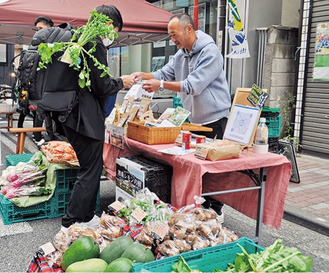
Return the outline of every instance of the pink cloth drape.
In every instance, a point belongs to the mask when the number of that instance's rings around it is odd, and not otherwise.
[[[194,196],[201,196],[202,192],[208,192],[253,186],[254,184],[249,177],[235,171],[244,170],[253,170],[257,174],[260,167],[267,167],[267,174],[265,194],[264,214],[263,223],[276,228],[280,228],[283,215],[284,204],[291,173],[291,164],[285,156],[279,155],[272,153],[260,154],[256,154],[251,151],[243,151],[240,157],[232,159],[216,161],[210,161],[198,159],[193,153],[183,156],[179,156],[164,154],[157,151],[174,145],[175,144],[154,145],[148,145],[131,139],[125,138],[125,149],[122,150],[109,144],[104,144],[103,158],[108,177],[115,182],[116,170],[116,158],[119,157],[139,154],[165,164],[170,164],[173,168],[171,202],[174,206],[180,207],[194,203]],[[258,192],[254,190],[215,196],[217,199],[234,208],[252,218],[256,220],[257,212]]]

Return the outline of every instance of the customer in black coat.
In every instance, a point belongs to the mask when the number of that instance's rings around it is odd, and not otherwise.
[[[97,195],[99,189],[101,173],[103,168],[103,161],[102,154],[103,150],[105,126],[104,127],[105,115],[104,105],[106,97],[115,93],[124,88],[129,88],[134,84],[134,80],[132,76],[125,75],[118,78],[112,78],[109,76],[101,77],[102,71],[95,67],[93,60],[89,59],[88,64],[91,69],[91,92],[87,88],[81,89],[78,87],[78,104],[72,111],[64,123],[64,128],[66,136],[76,152],[80,166],[71,196],[70,201],[65,214],[62,219],[62,226],[61,230],[65,231],[71,225],[77,222],[85,223],[89,226],[97,226],[99,219],[95,214]],[[106,15],[114,21],[112,23],[116,30],[121,31],[123,23],[120,12],[113,5],[102,5],[96,9],[98,12]],[[96,50],[93,54],[101,64],[107,65],[106,50],[102,36],[95,40],[97,41]],[[91,43],[86,45],[87,50],[92,47]]]

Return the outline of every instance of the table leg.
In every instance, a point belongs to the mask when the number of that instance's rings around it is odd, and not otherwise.
[[[266,176],[267,172],[267,168],[260,168],[260,187],[258,195],[258,204],[257,215],[256,230],[256,234],[257,242],[260,243],[262,234],[262,226],[263,220],[264,206],[265,192]]]

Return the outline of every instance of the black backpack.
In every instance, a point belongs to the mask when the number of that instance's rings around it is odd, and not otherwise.
[[[13,88],[18,96],[20,107],[26,114],[29,112],[28,108],[30,101],[34,101],[36,103],[41,100],[44,92],[46,71],[38,69],[40,58],[38,51],[38,45],[42,42],[53,43],[51,42],[67,41],[71,39],[73,26],[68,23],[64,23],[56,27],[52,27],[47,29],[43,29],[37,32],[34,36],[31,44],[28,48],[13,58],[19,57],[19,65],[17,69],[16,80],[15,84]]]
[[[62,122],[64,122],[74,107],[77,103],[77,99],[76,88],[78,80],[78,72],[76,71],[67,64],[59,61],[61,54],[54,54],[52,63],[48,64],[46,69],[38,69],[36,72],[36,88],[37,90],[35,98],[37,101],[37,114],[43,121],[45,115],[49,115],[53,118]],[[67,42],[72,38],[73,34],[72,29],[74,27],[66,22],[58,27],[45,28],[40,30],[34,35],[31,43],[33,47],[37,47],[41,43]],[[39,65],[40,57],[38,54],[38,63]],[[29,99],[32,99],[30,93],[29,94]],[[36,69],[39,68],[37,64]]]

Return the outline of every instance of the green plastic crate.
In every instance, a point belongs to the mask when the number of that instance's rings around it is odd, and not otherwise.
[[[269,130],[268,137],[271,138],[275,138],[280,137],[281,129],[281,116],[268,116],[270,117],[266,117],[266,124]]]
[[[33,157],[34,153],[29,153],[27,154],[18,154],[10,155],[6,156],[6,167],[11,166],[15,166],[20,162],[27,162]]]
[[[158,260],[146,263],[133,263],[133,272],[148,272],[172,272],[172,265],[179,261],[179,256],[183,257],[192,269],[199,269],[203,272],[211,272],[215,269],[226,270],[228,263],[233,263],[238,253],[242,253],[242,251],[238,244],[245,248],[247,252],[251,254],[259,252],[265,249],[258,245],[250,239],[245,237],[241,237],[238,241],[234,242],[192,251],[186,252],[176,256],[168,257]]]
[[[179,97],[173,97],[173,108],[182,107],[183,109],[183,103],[182,105],[181,98]],[[188,117],[185,121],[186,123],[190,123],[189,119]]]
[[[272,107],[263,107],[261,112],[261,116],[263,117],[274,116],[279,116],[280,114],[280,108],[276,107],[270,108]]]
[[[19,207],[15,205],[0,194],[0,213],[4,224],[6,225],[18,222],[34,220],[46,218],[54,218],[63,216],[65,214],[66,208],[69,202],[74,183],[75,183],[78,169],[62,169],[56,170],[56,189],[53,196],[48,201],[29,207]],[[16,154],[14,155],[10,155],[6,157],[6,166],[16,166],[19,162],[28,162],[34,154]],[[96,207],[96,211],[100,211],[100,191],[98,191]]]

